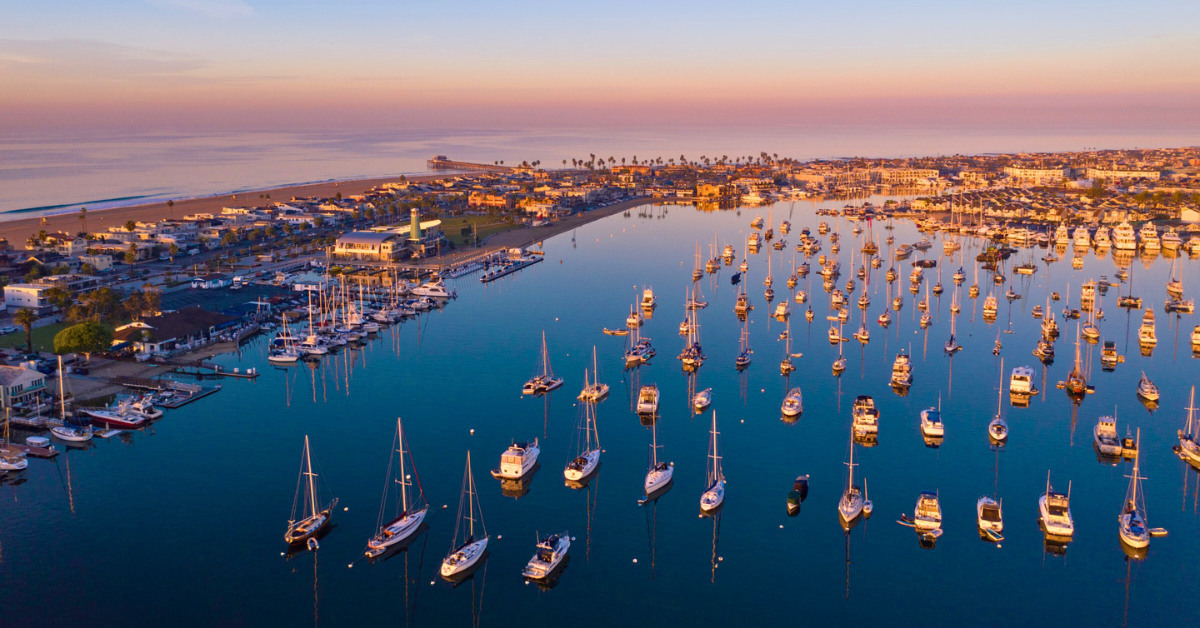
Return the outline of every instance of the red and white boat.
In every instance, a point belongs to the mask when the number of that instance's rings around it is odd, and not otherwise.
[[[137,429],[143,426],[147,420],[145,417],[127,412],[122,408],[116,410],[110,409],[92,409],[82,408],[82,413],[91,418],[94,423],[127,429]]]

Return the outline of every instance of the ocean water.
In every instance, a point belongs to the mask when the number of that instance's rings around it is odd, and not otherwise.
[[[861,156],[878,157],[1047,151],[1187,145],[1195,142],[1195,129],[1145,127],[1096,130],[1094,126],[1039,128],[1017,126],[911,125],[866,122],[854,125],[799,123],[791,125],[755,126],[751,124],[670,127],[466,128],[317,129],[289,132],[191,131],[169,130],[136,132],[100,130],[54,134],[16,132],[0,139],[0,220],[77,211],[80,206],[97,209],[330,180],[427,173],[425,161],[437,153],[468,161],[517,163],[540,160],[545,167],[563,167],[563,160],[597,157],[654,158],[757,155],[764,151],[798,159]]]
[[[1113,372],[1100,372],[1097,345],[1081,345],[1096,390],[1077,406],[1054,384],[1071,370],[1075,324],[1063,324],[1056,363],[1044,369],[1031,354],[1040,324],[1028,311],[1056,289],[1075,307],[1081,282],[1117,272],[1112,256],[1087,255],[1083,270],[1072,270],[1068,255],[1048,268],[1033,248],[1038,274],[1011,282],[1024,299],[1001,303],[997,322],[983,322],[980,300],[965,298],[980,241],[967,241],[958,332],[964,350],[951,359],[940,348],[949,335],[953,261],[934,243],[947,293],[930,299],[935,323],[920,331],[915,296],[906,290],[911,261],[896,263],[905,304],[886,331],[873,322],[889,299],[883,264],[868,283],[870,343],[844,345],[849,367],[839,378],[830,369],[838,350],[826,341],[828,300],[815,273],[798,286],[812,294],[815,322],[791,318],[798,370],[786,379],[779,374],[784,324],[770,318],[761,282],[772,259],[777,298],[792,298],[784,282],[798,231],[819,224],[811,202],[775,204],[772,219],[794,224],[786,251],[752,254],[746,286],[756,308],[749,316],[754,363],[741,375],[734,368],[740,330],[730,278],[744,252],[751,219],[768,208],[704,212],[685,206],[647,207],[603,219],[544,242],[545,262],[486,286],[472,276],[457,280],[458,300],[311,366],[272,368],[261,340],[217,361],[263,372],[256,381],[228,380],[218,394],[172,412],[145,431],[68,452],[53,462],[34,460],[20,478],[0,482],[0,605],[6,625],[339,626],[348,625],[505,626],[518,617],[544,625],[752,625],[798,621],[892,625],[1191,625],[1197,623],[1197,475],[1170,452],[1199,368],[1187,342],[1195,317],[1161,314],[1170,259],[1133,260],[1132,290],[1158,309],[1158,345],[1150,357],[1139,354],[1135,334],[1141,315],[1116,308],[1116,288],[1100,299],[1102,339],[1115,340],[1126,361]],[[402,553],[371,565],[360,557],[375,524],[396,417],[403,417],[421,487],[432,508],[427,530]],[[1132,465],[1102,463],[1093,451],[1091,431],[1099,416],[1116,414],[1120,432],[1139,427],[1149,524],[1171,532],[1153,540],[1145,559],[1131,561],[1118,544],[1117,521]],[[291,510],[304,436],[309,435],[319,478],[341,502],[318,552],[285,557],[282,537]],[[450,546],[466,451],[472,452],[491,556],[472,580],[453,588],[436,574]],[[579,389],[594,348],[611,394],[597,409],[602,466],[584,490],[565,487],[560,470],[572,455]],[[845,534],[835,508],[846,481],[851,400],[872,394],[881,411],[879,445],[854,452],[875,514]],[[677,332],[698,241],[705,259],[713,239],[738,249],[738,260],[698,283],[710,305],[698,314],[707,361],[691,381],[674,357],[684,345]],[[639,385],[654,383],[662,393],[658,433],[664,459],[676,462],[674,487],[651,505],[639,506],[651,433],[632,410]],[[728,489],[719,517],[699,518],[711,414],[690,411],[690,390],[713,387]],[[659,351],[649,366],[623,371],[623,339],[602,335],[602,327],[620,327],[643,285],[655,288],[660,305],[643,328]],[[508,497],[487,473],[512,439],[541,438],[541,466],[524,497]],[[1070,489],[1077,536],[1062,555],[1047,551],[1036,517],[1048,470],[1056,490]],[[1003,452],[990,448],[986,428],[1013,365],[1034,365],[1042,393],[1026,408],[1001,405],[1012,434]],[[542,590],[519,575],[534,550],[535,534],[565,530],[574,537],[569,564],[553,589]],[[923,549],[912,530],[895,523],[924,490],[938,490],[945,515],[944,534],[933,549]],[[999,546],[979,540],[974,518],[975,501],[983,493],[1003,498],[1006,538]],[[554,370],[567,384],[546,398],[521,397],[520,386],[535,370],[544,330]],[[926,448],[919,431],[919,411],[941,403],[947,433],[940,449]],[[912,348],[915,386],[901,398],[887,384],[897,350]],[[798,474],[811,474],[811,491],[798,516],[787,517],[784,497]],[[1143,371],[1162,388],[1162,406],[1152,412],[1135,398],[1135,384]],[[804,389],[804,414],[794,424],[780,420],[780,402],[792,385]],[[921,237],[908,222],[873,225],[875,237],[913,243]],[[841,287],[859,264],[849,225],[842,223]],[[1183,259],[1186,294],[1198,293],[1196,261]],[[1003,343],[1004,373],[990,349],[998,337]],[[847,334],[858,328],[861,312],[853,305]],[[979,272],[985,296],[991,277]]]

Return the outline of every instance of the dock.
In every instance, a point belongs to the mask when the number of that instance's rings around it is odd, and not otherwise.
[[[35,447],[21,444],[11,443],[4,445],[0,445],[0,452],[23,454],[29,457],[45,459],[51,459],[57,456],[60,452],[52,446],[47,448]]]
[[[513,273],[528,267],[544,261],[544,257],[535,257],[533,258],[525,258],[503,263],[503,268],[496,270],[488,270],[480,277],[480,281],[486,284]]]

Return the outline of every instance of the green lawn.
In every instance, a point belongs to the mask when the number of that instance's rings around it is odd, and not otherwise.
[[[70,324],[64,323],[58,323],[32,329],[32,336],[35,350],[49,352],[53,352],[53,339],[57,333]],[[0,348],[25,348],[26,336],[24,329],[19,327],[17,332],[0,337]],[[103,323],[109,330],[113,328],[109,323]]]

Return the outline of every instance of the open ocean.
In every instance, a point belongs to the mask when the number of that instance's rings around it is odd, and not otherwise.
[[[815,271],[796,288],[808,291],[815,320],[808,324],[797,307],[790,322],[798,369],[789,378],[779,375],[783,325],[763,298],[763,279],[772,260],[777,301],[794,293],[785,286],[802,227],[817,231],[816,204],[804,201],[775,204],[772,219],[792,221],[788,248],[748,256],[753,365],[736,371],[740,327],[731,277],[743,256],[750,220],[768,208],[702,212],[690,206],[644,207],[588,224],[544,242],[545,262],[484,286],[472,275],[455,280],[459,298],[314,364],[272,368],[262,339],[216,360],[231,369],[259,368],[257,381],[226,380],[217,394],[167,414],[150,428],[66,451],[56,461],[30,460],[29,469],[0,483],[0,615],[6,628],[32,626],[696,626],[816,625],[910,626],[1198,626],[1198,475],[1171,452],[1200,364],[1187,344],[1196,316],[1158,315],[1158,347],[1143,356],[1136,345],[1141,312],[1115,306],[1118,292],[1132,291],[1160,312],[1172,259],[1084,254],[1084,267],[1072,269],[1070,249],[1047,266],[1044,249],[1024,249],[1007,263],[1035,260],[1038,273],[1001,286],[998,319],[985,321],[981,307],[992,276],[980,270],[978,299],[967,298],[983,242],[968,238],[961,258],[942,254],[941,236],[927,256],[938,259],[945,293],[929,297],[933,326],[919,329],[917,296],[907,286],[913,260],[892,263],[889,247],[880,250],[886,262],[855,290],[872,298],[866,314],[850,304],[850,334],[865,316],[872,338],[843,345],[849,366],[839,378],[830,371],[839,350],[827,341],[829,302]],[[1132,282],[1110,289],[1097,303],[1108,315],[1098,323],[1126,360],[1111,373],[1099,369],[1099,345],[1081,343],[1095,391],[1076,405],[1056,384],[1072,369],[1075,321],[1061,323],[1057,361],[1045,367],[1032,356],[1040,324],[1029,312],[1059,290],[1054,310],[1079,306],[1079,285],[1129,267]],[[397,416],[403,417],[418,481],[432,507],[426,530],[403,552],[372,565],[361,558],[373,533]],[[1139,428],[1148,525],[1170,530],[1143,555],[1122,551],[1117,524],[1132,464],[1097,458],[1091,430],[1101,415],[1116,415],[1120,434]],[[320,550],[285,558],[283,542],[306,434],[321,482],[341,501]],[[474,578],[455,588],[436,573],[452,538],[465,458],[471,452],[491,554]],[[601,378],[612,392],[598,407],[598,436],[604,449],[598,473],[583,490],[564,486],[579,410],[575,398],[596,346]],[[851,403],[856,395],[869,394],[881,410],[878,445],[857,449],[857,474],[874,504],[874,515],[844,534],[835,507],[846,482]],[[733,263],[696,283],[710,305],[697,314],[708,361],[689,379],[675,358],[697,242],[706,258],[713,239],[739,253]],[[639,506],[651,432],[632,410],[639,386],[656,383],[662,393],[658,430],[663,459],[675,462],[674,486],[657,501]],[[653,286],[660,304],[643,328],[659,355],[649,365],[623,371],[624,340],[600,332],[621,325],[643,286]],[[566,530],[574,537],[569,562],[552,590],[522,582],[521,570],[534,551],[535,534]],[[486,474],[512,440],[541,439],[540,466],[526,494],[516,498]],[[1076,538],[1066,547],[1045,543],[1038,523],[1038,499],[1049,471],[1056,490],[1070,487]],[[1026,408],[1002,395],[1010,437],[1002,452],[989,445],[987,426],[1014,365],[1033,365],[1040,392]],[[711,411],[717,412],[728,488],[719,517],[699,518]],[[896,521],[924,491],[938,491],[944,513],[944,533],[932,550]],[[535,371],[542,332],[563,387],[544,398],[522,397],[521,384]],[[1005,541],[981,540],[974,508],[984,493],[1003,499]],[[841,231],[841,288],[860,265],[852,225],[825,218]],[[887,385],[899,350],[912,351],[915,385],[900,397]],[[940,404],[947,432],[939,449],[924,443],[919,411]],[[797,474],[811,474],[811,493],[796,517],[788,517],[784,498]],[[894,235],[898,244],[922,237],[908,221],[874,224],[875,240]],[[797,422],[780,420],[780,403],[791,386],[801,386],[805,411]],[[963,307],[956,332],[964,349],[952,358],[943,353],[956,291]],[[1139,402],[1134,389],[1142,371],[1163,390],[1157,408]],[[690,408],[690,391],[713,387],[713,410],[697,416]],[[1200,272],[1192,259],[1182,259],[1186,296],[1200,295]],[[904,306],[885,330],[874,321],[899,290]],[[968,278],[957,289],[950,279],[960,262]],[[882,275],[894,263],[900,280],[889,287]]]
[[[758,155],[764,151],[794,158],[879,157],[1047,151],[1189,145],[1200,141],[1200,135],[1178,129],[1008,128],[796,124],[791,126],[645,129],[628,128],[403,130],[263,132],[146,132],[134,134],[100,132],[54,135],[8,134],[0,139],[0,220],[76,211],[81,206],[98,209],[339,179],[426,173],[425,160],[439,153],[465,161],[516,163],[539,160],[545,168],[562,167],[562,159],[598,157],[634,158]]]

